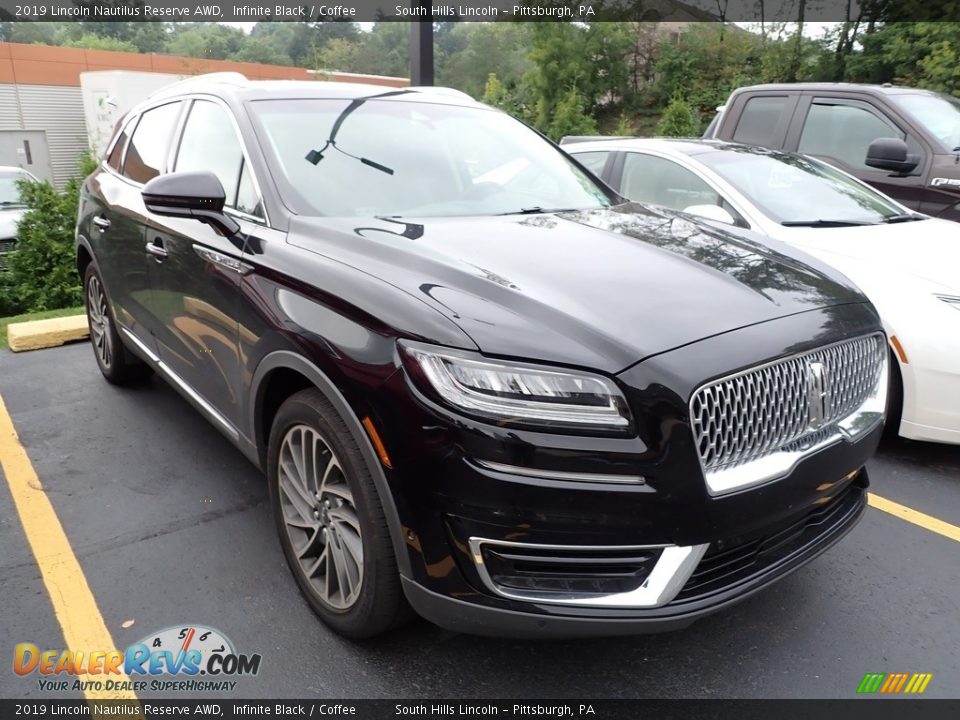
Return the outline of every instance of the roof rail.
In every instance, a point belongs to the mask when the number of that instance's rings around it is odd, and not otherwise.
[[[233,85],[241,86],[245,86],[250,82],[242,73],[230,71],[232,72],[218,72],[195,75],[170,84],[152,93],[150,97],[168,92],[172,90],[179,90],[185,87],[196,83],[207,82],[216,82]]]
[[[607,136],[597,135],[593,136],[566,136],[562,137],[559,144],[562,145],[573,143],[598,141],[631,139],[636,136],[611,135]]]
[[[400,89],[405,89],[417,92],[427,93],[451,97],[455,97],[472,100],[475,99],[465,92],[454,88],[441,86],[411,86]]]

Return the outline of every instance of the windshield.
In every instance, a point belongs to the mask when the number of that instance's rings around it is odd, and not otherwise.
[[[0,207],[22,207],[23,205],[17,185],[17,181],[21,179],[27,179],[27,175],[23,173],[0,173]]]
[[[822,219],[856,224],[881,222],[888,218],[902,215],[903,210],[884,196],[824,163],[798,155],[766,151],[755,148],[738,147],[697,155],[696,159],[713,170],[734,187],[771,219],[783,223],[799,223]]]
[[[298,214],[333,216],[403,216],[422,217],[490,215],[610,206],[612,198],[556,148],[521,123],[500,112],[484,109],[398,100],[298,99],[258,101],[250,103],[265,152],[269,155],[283,199]]]
[[[911,115],[932,134],[943,143],[947,150],[952,151],[960,148],[960,102],[943,95],[921,94],[897,94],[890,96],[893,101]]]

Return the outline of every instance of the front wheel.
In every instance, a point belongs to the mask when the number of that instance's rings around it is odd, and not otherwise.
[[[383,633],[404,621],[411,614],[400,586],[399,574],[386,520],[370,471],[357,445],[339,414],[317,389],[307,389],[292,396],[279,408],[271,430],[268,452],[268,474],[274,516],[284,554],[304,596],[321,619],[339,633],[350,638],[367,638]]]
[[[104,378],[115,384],[124,384],[141,380],[150,375],[150,368],[138,358],[129,353],[123,345],[116,328],[101,277],[94,264],[90,263],[87,267],[84,276],[85,299],[89,333],[97,364]]]

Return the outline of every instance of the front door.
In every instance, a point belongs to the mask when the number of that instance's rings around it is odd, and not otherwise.
[[[150,266],[152,313],[158,320],[155,332],[160,359],[190,390],[215,411],[215,418],[229,429],[240,426],[241,400],[241,366],[238,343],[238,313],[241,281],[247,266],[242,262],[242,231],[238,238],[224,238],[212,228],[195,220],[151,216],[146,235],[153,259]],[[251,199],[251,186],[242,148],[229,110],[221,104],[206,100],[194,100],[189,110],[175,156],[174,172],[207,170],[217,176],[225,190],[227,212],[233,212],[246,230],[253,229],[260,202]]]

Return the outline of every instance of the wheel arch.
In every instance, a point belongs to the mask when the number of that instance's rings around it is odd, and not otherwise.
[[[87,267],[94,261],[93,253],[85,239],[81,236],[77,241],[76,255],[75,259],[77,272],[82,282]]]
[[[334,382],[315,364],[301,355],[288,350],[277,350],[265,356],[258,365],[251,382],[249,415],[247,421],[255,443],[261,468],[266,471],[267,458],[268,418],[272,419],[284,400],[297,391],[313,387],[321,392],[341,416],[360,450],[373,478],[388,524],[395,555],[401,575],[411,577],[411,564],[405,545],[403,530],[399,515],[383,469],[370,439],[353,409]]]

